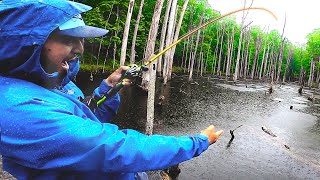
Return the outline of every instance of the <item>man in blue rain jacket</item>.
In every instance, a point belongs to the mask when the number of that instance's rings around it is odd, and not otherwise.
[[[79,57],[83,52],[83,38],[98,37],[106,34],[107,30],[85,25],[79,14],[92,9],[88,6],[67,0],[1,0],[0,5],[0,110],[1,136],[0,153],[3,157],[3,168],[18,179],[132,179],[148,179],[142,172],[150,170],[164,169],[199,155],[218,139],[222,131],[215,132],[214,126],[210,126],[199,134],[192,136],[175,137],[158,135],[148,136],[133,130],[121,130],[115,125],[107,123],[116,113],[119,106],[119,98],[118,94],[107,100],[93,112],[78,99],[84,95],[72,81],[79,69]],[[100,86],[94,91],[95,97],[100,97],[120,80],[121,71],[129,67],[122,66],[106,79],[102,81]],[[131,81],[126,81],[123,85],[129,85]]]

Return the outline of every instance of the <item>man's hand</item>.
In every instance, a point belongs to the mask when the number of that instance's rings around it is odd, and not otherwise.
[[[220,136],[223,132],[223,130],[221,130],[217,132],[215,132],[215,127],[212,125],[209,126],[209,127],[202,131],[201,130],[201,134],[207,136],[209,141],[210,145],[214,143],[218,140]]]
[[[120,67],[115,71],[106,79],[105,80],[105,81],[108,85],[112,87],[116,84],[118,83],[121,78],[122,74],[122,71],[125,71],[129,69],[131,67],[126,66],[122,66]],[[125,79],[127,80],[124,80],[123,85],[126,86],[133,84],[131,83],[133,82],[129,79]]]

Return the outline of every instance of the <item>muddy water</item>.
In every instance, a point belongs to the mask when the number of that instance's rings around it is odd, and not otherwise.
[[[158,82],[157,97],[164,94],[165,98],[161,106],[157,105],[155,111],[154,134],[178,135],[194,135],[211,124],[215,125],[218,129],[224,129],[225,133],[221,136],[220,140],[200,156],[189,161],[180,164],[181,172],[179,179],[183,180],[216,179],[320,179],[320,105],[317,104],[319,95],[315,94],[313,103],[306,99],[314,93],[310,90],[304,90],[302,95],[298,94],[298,86],[293,84],[287,85],[275,85],[273,94],[268,93],[268,84],[260,83],[241,83],[233,84],[215,79],[201,78],[197,79],[192,83],[187,83],[186,77],[175,77],[165,88]],[[131,128],[144,132],[145,124],[147,95],[135,87],[130,87],[120,91],[122,103],[118,115],[112,122],[123,128]],[[230,146],[226,147],[231,137],[229,131],[241,125],[234,133],[235,137]],[[261,130],[262,125],[268,128],[278,137],[273,137]],[[90,84],[82,87],[94,87]]]

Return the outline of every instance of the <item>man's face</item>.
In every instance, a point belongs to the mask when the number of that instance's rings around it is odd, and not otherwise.
[[[58,34],[54,31],[48,38],[43,47],[41,57],[41,64],[44,69],[47,73],[50,73],[66,71],[69,69],[68,62],[76,59],[76,57],[83,54],[84,48],[84,39],[82,38],[67,36],[62,35]]]

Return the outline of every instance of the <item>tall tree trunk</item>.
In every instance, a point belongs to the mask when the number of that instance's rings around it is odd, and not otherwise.
[[[180,66],[180,68],[183,68],[185,55],[186,49],[186,40],[187,39],[183,40],[183,49],[181,61]]]
[[[131,19],[134,6],[135,0],[130,0],[129,3],[127,15],[126,21],[123,34],[122,43],[120,59],[120,64],[122,67],[125,63],[126,55],[126,51],[127,47],[128,39],[129,32]]]
[[[245,11],[243,11],[241,24],[240,27],[240,35],[238,45],[237,57],[236,62],[235,69],[233,77],[233,81],[237,81],[238,80],[239,70],[239,64],[241,52],[241,48],[243,35],[244,31],[244,23],[245,19],[248,14],[248,10],[245,16]],[[244,8],[246,5],[246,0],[244,0]],[[252,0],[250,7],[251,7],[251,6],[253,2]]]
[[[245,50],[246,38],[245,40],[246,36],[244,32],[244,38],[242,42],[242,47],[243,49],[241,55],[241,60],[240,64],[239,77],[241,79],[243,78],[244,64],[244,58]]]
[[[283,81],[281,82],[285,83],[286,79],[286,74],[288,70],[289,66],[290,63],[293,55],[293,49],[290,48],[288,53],[286,66],[283,77]]]
[[[219,58],[217,70],[217,75],[221,76],[219,75],[221,75],[221,63],[222,57],[223,47],[224,33],[224,26],[222,26],[221,35],[221,41],[219,54]]]
[[[316,83],[318,83],[318,88],[320,88],[319,84],[320,80],[320,71],[317,67],[317,74]],[[318,65],[320,62],[320,55],[318,58]],[[317,66],[317,65],[316,64],[316,66]]]
[[[278,69],[276,82],[278,83],[281,75],[282,66],[283,58],[284,51],[285,41],[286,38],[285,37],[282,41],[281,48],[279,53],[278,64]]]
[[[254,77],[255,72],[256,64],[258,60],[260,52],[262,41],[260,37],[258,36],[256,40],[256,49],[253,61],[251,75],[251,79],[255,78]]]
[[[312,88],[314,79],[315,64],[315,62],[313,58],[311,61],[310,71],[310,75],[309,77],[308,84],[309,88]]]
[[[177,25],[175,31],[173,42],[177,41],[179,37],[180,31],[184,16],[189,0],[185,0],[181,10],[179,20]],[[176,46],[171,49],[171,55],[169,59],[170,65],[169,63],[168,79],[170,80],[171,78],[173,62],[173,58],[175,53],[176,47]]]
[[[259,75],[259,80],[261,80],[264,66],[265,62],[265,58],[267,43],[267,41],[264,42],[263,54],[260,68]]]
[[[201,50],[200,57],[200,67],[201,65],[200,70],[200,74],[201,78],[203,75],[203,71],[204,65],[203,61],[204,57],[202,56],[204,56],[202,51]]]
[[[151,69],[148,73],[144,73],[143,82],[142,86],[144,87],[148,87],[148,92],[147,113],[146,134],[151,135],[153,131],[154,111],[154,103],[155,89],[156,63],[154,62],[150,64],[149,69]],[[148,38],[148,42],[146,48],[145,56],[144,56],[146,60],[149,60],[154,53],[156,37],[157,36],[161,12],[163,6],[164,0],[157,0],[154,10],[154,12],[150,29]]]
[[[232,28],[231,36],[228,39],[228,50],[226,66],[226,80],[228,80],[231,73],[230,72],[232,60],[233,48],[234,38],[235,30],[235,26],[236,26],[235,24]]]
[[[166,37],[166,47],[167,47],[172,43],[173,39],[173,35],[175,20],[175,16],[177,8],[177,0],[173,0],[170,12],[168,25]],[[167,51],[165,54],[163,72],[163,76],[164,80],[163,84],[167,84],[168,78],[168,69],[167,71],[170,62],[169,61],[171,53],[171,51]]]
[[[222,33],[222,29],[219,28],[217,32],[217,42],[215,48],[214,55],[213,59],[214,57],[214,61],[212,65],[212,74],[215,74],[216,73],[216,69],[218,62],[218,58],[219,60],[218,55],[218,51],[220,40],[220,36],[224,35]]]
[[[263,76],[262,75],[264,82],[267,78],[267,73],[268,61],[270,52],[270,48],[271,44],[269,43],[267,46],[266,56],[265,57],[264,61]]]
[[[190,37],[188,37],[187,40],[186,48],[187,48],[185,55],[184,62],[184,67],[183,65],[184,71],[185,74],[187,67],[187,63],[189,51],[189,45]]]
[[[244,53],[244,76],[245,81],[247,79],[248,71],[248,65],[249,49],[251,38],[251,30],[249,29],[247,33],[248,38],[247,39],[246,37],[247,41],[244,51],[245,55]]]
[[[105,56],[103,64],[103,68],[102,72],[105,73],[105,68],[107,60],[108,55],[109,53],[109,49],[111,45],[112,35],[109,40],[110,43],[108,44]],[[116,32],[115,33],[116,35]]]
[[[201,67],[203,62],[202,61],[203,56],[202,58],[201,55],[203,55],[203,46],[205,34],[205,31],[201,31],[203,32],[202,35],[201,42],[200,55],[200,61],[198,61],[198,62],[197,76],[199,75],[200,69],[200,65]],[[201,75],[202,77],[202,73],[201,71]]]
[[[304,85],[304,79],[305,75],[304,77],[305,73],[305,72],[302,65],[301,64],[299,79],[299,85],[303,87]]]
[[[278,83],[281,75],[282,65],[284,51],[285,41],[286,38],[284,38],[284,32],[286,24],[286,17],[285,15],[285,19],[282,33],[281,38],[282,39],[280,52],[278,62],[278,70],[276,83],[277,81]]]
[[[164,18],[162,25],[161,35],[160,40],[160,44],[159,51],[161,52],[164,48],[166,35],[168,22],[170,10],[172,5],[172,0],[168,0],[167,3],[167,5]],[[158,60],[157,63],[158,63],[157,68],[157,73],[160,74],[161,74],[162,64],[162,55],[161,55]]]
[[[173,53],[172,48],[174,48],[173,46],[169,51],[169,56],[167,57],[168,59],[166,60],[167,64],[166,72],[167,76],[167,81],[171,79],[171,75],[170,71],[171,67],[171,55],[173,58],[174,52]],[[176,27],[176,23],[178,11],[178,3],[177,5],[174,18],[173,31],[171,38],[171,43],[175,42],[174,41],[174,31]]]
[[[191,60],[191,66],[190,68],[189,79],[187,80],[192,81],[193,68],[195,59],[197,54],[198,42],[199,44],[200,35],[201,31],[200,30],[197,32],[197,36],[195,48],[193,56]],[[206,9],[207,9],[207,2],[206,0],[206,4],[201,17],[200,19],[199,26],[203,25],[202,24],[202,23]]]
[[[275,84],[274,83],[274,79],[275,75],[276,65],[278,54],[280,52],[274,52],[276,53],[272,54],[271,61],[271,66],[270,66],[271,68],[270,73],[271,71],[270,75],[271,73],[270,79],[271,77],[271,85]]]
[[[139,10],[137,17],[137,18],[134,31],[132,42],[131,51],[130,64],[134,64],[135,62],[136,51],[135,50],[136,40],[138,32],[140,22],[141,18],[141,16],[144,4],[144,0],[141,0]]]
[[[96,72],[97,74],[98,70],[98,65],[100,57],[100,53],[102,46],[102,44],[104,36],[102,36],[100,40],[99,48],[97,57]],[[109,49],[111,44],[111,38],[113,37],[110,37],[109,43],[110,42],[106,50],[106,51],[103,67],[103,73],[104,71],[105,65],[108,54]],[[114,1],[110,9],[110,11],[108,15],[108,19],[107,17],[104,29],[106,29],[107,23],[109,20],[111,16],[113,7],[114,7],[115,1]],[[117,17],[118,19],[118,16]]]
[[[116,61],[116,56],[117,48],[117,44],[115,40],[114,44],[113,53],[113,69],[115,69]],[[119,21],[118,23],[119,17],[119,6],[117,6],[117,13],[116,14],[117,18],[116,19],[117,25],[119,25]],[[116,30],[115,35],[116,37],[118,34],[118,30]]]

